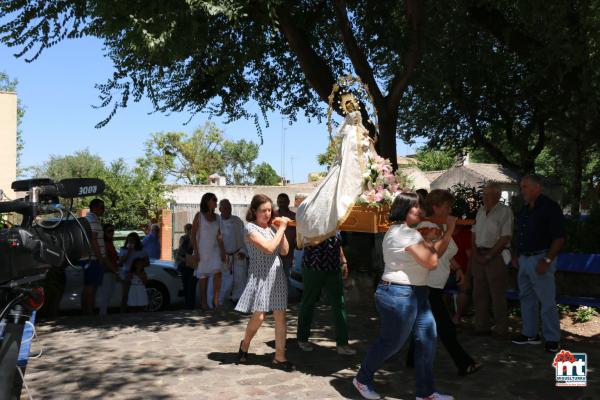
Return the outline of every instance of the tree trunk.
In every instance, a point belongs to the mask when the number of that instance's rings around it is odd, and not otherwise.
[[[389,159],[392,165],[394,171],[396,171],[398,167],[397,162],[396,137],[397,119],[397,115],[391,115],[388,113],[377,109],[379,120],[379,137],[376,146],[376,150],[381,157]]]

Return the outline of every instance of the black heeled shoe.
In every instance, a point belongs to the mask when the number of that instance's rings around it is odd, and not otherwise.
[[[238,354],[238,363],[244,364],[248,362],[248,352],[242,350],[243,340],[240,343]]]

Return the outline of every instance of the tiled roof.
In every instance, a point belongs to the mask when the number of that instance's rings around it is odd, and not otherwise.
[[[436,179],[441,175],[448,171],[446,170],[439,170],[437,171],[422,171],[423,173],[430,182],[432,182]]]
[[[481,176],[482,180],[488,181],[492,181],[500,183],[517,183],[519,179],[518,175],[513,171],[498,164],[472,163],[464,164],[463,167],[468,169],[480,176]]]

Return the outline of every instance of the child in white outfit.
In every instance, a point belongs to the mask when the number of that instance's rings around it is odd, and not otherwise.
[[[144,271],[145,261],[143,258],[138,258],[133,261],[131,269],[129,272],[130,287],[128,297],[127,306],[133,311],[143,311],[148,305],[148,297],[145,285],[147,282],[147,277]]]

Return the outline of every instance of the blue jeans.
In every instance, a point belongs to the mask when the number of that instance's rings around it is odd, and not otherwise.
[[[522,326],[522,334],[529,337],[535,337],[538,333],[538,311],[541,303],[541,310],[542,330],[545,340],[558,342],[560,339],[560,324],[558,312],[555,299],[556,295],[554,274],[556,269],[555,260],[550,266],[547,272],[541,276],[536,273],[536,266],[540,260],[544,257],[544,254],[532,256],[520,256],[518,276],[519,294],[521,306]]]
[[[426,397],[435,392],[433,376],[433,363],[436,346],[436,326],[428,300],[428,288],[424,286],[398,285],[379,284],[375,295],[377,308],[380,318],[380,325],[379,336],[368,352],[357,375],[357,380],[361,383],[371,385],[375,373],[386,361],[400,350],[412,332],[415,342],[414,362],[416,378],[416,397]]]

